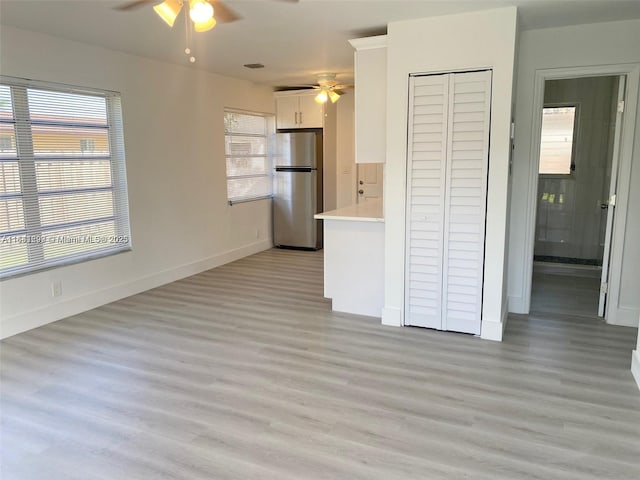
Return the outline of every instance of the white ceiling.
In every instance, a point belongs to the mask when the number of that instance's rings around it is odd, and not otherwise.
[[[353,52],[347,40],[364,34],[358,32],[378,29],[393,21],[515,5],[519,6],[521,27],[526,29],[636,18],[640,18],[640,0],[359,0],[344,1],[324,0],[301,0],[298,4],[271,0],[229,0],[225,3],[242,16],[242,20],[229,24],[220,24],[208,32],[194,34],[193,51],[198,60],[192,67],[272,85],[280,85],[315,82],[315,74],[322,72],[337,72],[339,81],[350,82],[352,78]],[[185,53],[185,26],[180,16],[172,30],[156,16],[150,5],[130,12],[115,11],[113,7],[129,0],[0,0],[0,23],[166,61],[189,65]],[[246,63],[264,63],[266,69],[250,70],[242,66]]]

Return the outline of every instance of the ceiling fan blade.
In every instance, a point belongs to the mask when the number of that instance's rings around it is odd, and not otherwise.
[[[349,37],[352,38],[360,38],[376,36],[385,35],[387,34],[387,27],[385,24],[384,26],[374,27],[362,29],[348,31]]]
[[[218,23],[230,23],[241,19],[242,17],[230,8],[225,5],[221,0],[209,0],[209,3],[211,3],[214,9],[214,16]]]
[[[283,85],[274,87],[274,91],[280,91],[301,90],[308,90],[310,91],[314,89],[319,89],[319,87],[315,85],[311,85],[307,84],[309,85]]]
[[[153,2],[153,0],[135,0],[129,2],[118,5],[114,7],[112,7],[116,10],[123,11],[127,11],[136,9],[145,5]]]

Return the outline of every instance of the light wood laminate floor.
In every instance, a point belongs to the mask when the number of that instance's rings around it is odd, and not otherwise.
[[[577,316],[584,316],[593,318],[597,316],[600,290],[600,280],[602,273],[600,268],[585,266],[559,265],[550,263],[539,263],[534,263],[531,299],[531,311],[565,314]]]
[[[2,341],[2,479],[75,480],[196,479],[509,479],[596,479],[637,480],[640,476],[640,394],[628,369],[636,330],[608,326],[599,321],[544,313],[510,318],[503,344],[459,334],[382,326],[377,319],[332,313],[322,294],[322,253],[271,250]]]

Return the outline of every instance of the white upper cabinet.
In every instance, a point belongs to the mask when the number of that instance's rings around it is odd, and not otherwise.
[[[298,128],[299,102],[298,97],[292,96],[284,96],[282,97],[276,97],[277,125],[277,129],[287,129]]]
[[[351,45],[355,48],[355,149],[356,163],[384,163],[386,158],[386,114],[387,78],[387,58],[386,35],[350,40]]]
[[[315,100],[316,93],[315,92],[311,95],[301,95],[298,97],[299,101],[299,128],[322,128],[323,126],[324,109],[322,104],[318,104]]]
[[[323,105],[315,102],[315,91],[310,92],[306,91],[304,93],[294,92],[284,92],[276,94],[276,117],[277,129],[322,128],[324,114],[323,109]]]

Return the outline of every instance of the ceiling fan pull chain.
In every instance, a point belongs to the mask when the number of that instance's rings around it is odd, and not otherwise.
[[[187,12],[184,12],[185,24],[185,39],[186,43],[185,54],[189,55],[189,61],[193,64],[196,60],[195,56],[191,55],[192,51],[190,47],[192,40],[192,36],[191,23],[189,20],[189,16]]]

